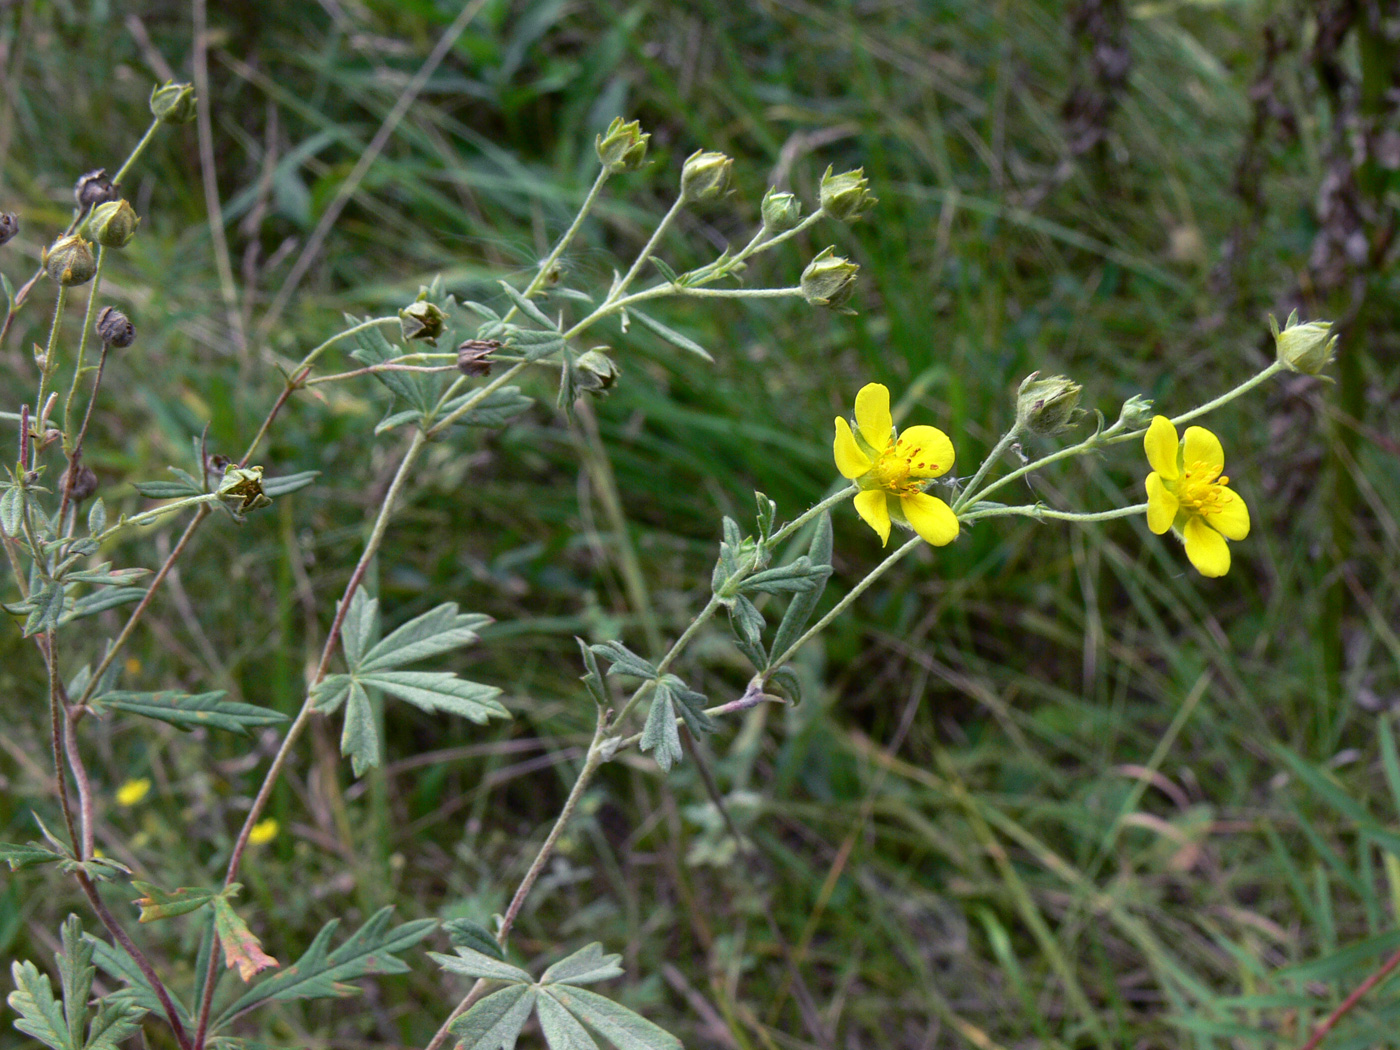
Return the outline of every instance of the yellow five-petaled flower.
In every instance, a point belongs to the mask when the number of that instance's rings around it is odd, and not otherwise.
[[[1179,444],[1176,429],[1169,419],[1159,415],[1154,418],[1144,437],[1146,456],[1153,470],[1145,480],[1148,502],[1147,518],[1150,530],[1159,535],[1171,529],[1182,538],[1188,559],[1203,576],[1220,577],[1228,572],[1231,559],[1227,540],[1243,540],[1251,527],[1246,502],[1227,486],[1229,478],[1222,475],[1224,460],[1222,444],[1214,434],[1200,426],[1189,426]]]
[[[834,459],[840,474],[855,481],[861,490],[854,498],[855,508],[863,520],[887,543],[892,521],[908,526],[929,543],[940,547],[953,541],[960,531],[957,517],[944,501],[923,491],[927,482],[946,473],[954,463],[954,449],[948,437],[934,426],[916,425],[897,435],[894,429],[888,388],[873,382],[859,390],[855,404],[855,431],[842,416],[835,419]]]

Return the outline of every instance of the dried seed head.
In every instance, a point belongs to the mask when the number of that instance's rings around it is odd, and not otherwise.
[[[98,485],[98,478],[94,471],[83,464],[72,478],[69,494],[71,501],[75,503],[81,503],[90,497],[96,492]],[[66,469],[59,479],[59,490],[63,491],[69,487],[70,471]]]
[[[77,235],[69,235],[60,238],[46,250],[43,256],[43,267],[49,277],[64,286],[80,285],[92,279],[96,270],[96,261],[90,243]]]
[[[99,313],[95,322],[95,329],[102,342],[112,348],[124,348],[131,345],[135,337],[135,327],[124,314],[110,306],[105,306]]]
[[[489,356],[503,345],[498,340],[487,340],[469,339],[457,346],[457,368],[466,376],[488,376],[493,366]]]
[[[0,245],[3,245],[12,239],[19,231],[19,223],[17,215],[13,213],[3,212],[0,216]]]
[[[102,204],[120,200],[120,189],[108,179],[105,168],[99,168],[80,176],[75,185],[74,193],[77,204],[83,209],[90,209]]]

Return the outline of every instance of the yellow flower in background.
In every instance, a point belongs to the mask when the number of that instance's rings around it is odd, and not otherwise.
[[[1223,475],[1224,460],[1222,444],[1214,434],[1200,426],[1189,426],[1179,444],[1175,426],[1165,416],[1155,416],[1144,437],[1145,453],[1153,470],[1145,480],[1148,502],[1148,526],[1157,535],[1172,529],[1184,542],[1186,553],[1193,566],[1205,577],[1220,577],[1228,572],[1231,559],[1227,540],[1242,540],[1248,535],[1251,523],[1244,499],[1227,487],[1230,478]]]
[[[861,490],[853,500],[858,514],[887,544],[892,521],[912,528],[922,539],[938,547],[952,542],[959,533],[959,521],[945,501],[922,491],[927,482],[946,473],[953,465],[955,452],[949,438],[934,426],[916,425],[896,435],[890,410],[890,394],[884,385],[871,382],[858,391],[855,404],[855,431],[842,416],[835,419],[834,461],[842,476],[856,481]]]
[[[118,805],[124,807],[131,807],[142,801],[150,791],[151,782],[147,777],[137,779],[131,779],[122,784],[116,792],[115,799]]]
[[[268,818],[255,824],[250,831],[248,839],[249,844],[256,846],[265,844],[275,838],[279,830],[279,822],[274,818]]]

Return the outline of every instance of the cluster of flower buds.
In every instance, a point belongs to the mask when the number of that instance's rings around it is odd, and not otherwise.
[[[643,168],[651,134],[642,132],[638,121],[624,123],[621,117],[616,117],[605,132],[597,136],[595,145],[599,159],[605,170],[612,174],[636,171]]]

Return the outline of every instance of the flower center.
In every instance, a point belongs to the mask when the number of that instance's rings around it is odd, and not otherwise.
[[[932,461],[928,451],[901,438],[890,443],[879,455],[872,472],[880,488],[897,495],[909,495],[922,491],[925,482],[938,475],[940,467]]]
[[[1209,465],[1203,462],[1196,462],[1185,468],[1176,483],[1176,494],[1181,508],[1195,514],[1208,514],[1221,510],[1226,500],[1223,492],[1230,479],[1220,474],[1221,467]]]

